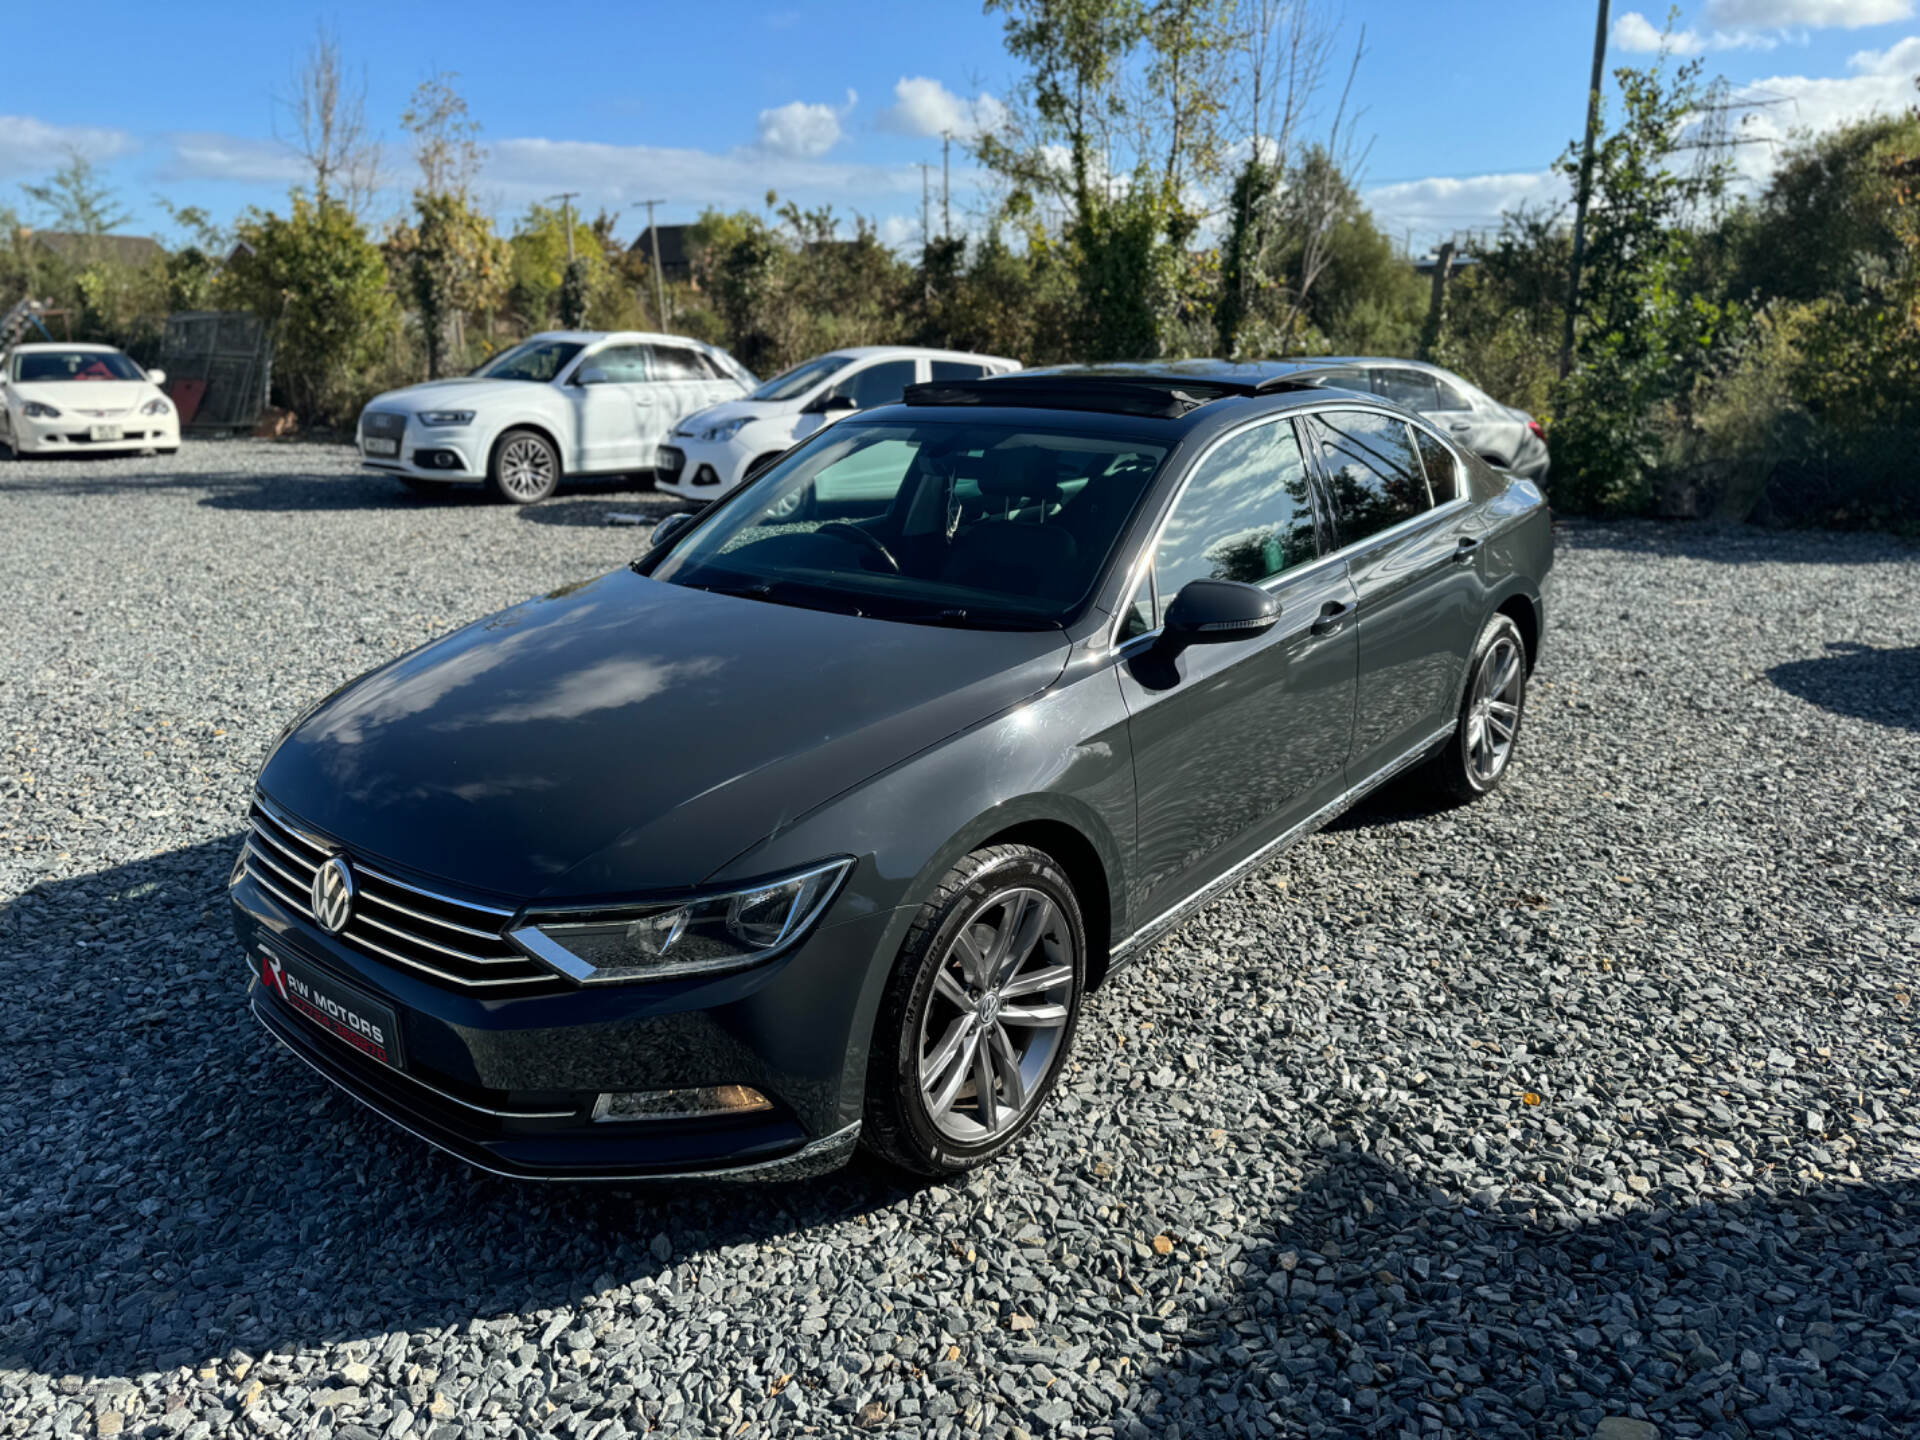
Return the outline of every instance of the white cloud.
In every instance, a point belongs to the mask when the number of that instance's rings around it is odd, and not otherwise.
[[[1794,131],[1820,132],[1876,114],[1896,114],[1913,103],[1915,77],[1920,74],[1920,36],[1903,38],[1883,51],[1860,51],[1848,61],[1854,74],[1842,77],[1773,76],[1753,81],[1738,92],[1734,98],[1756,102],[1756,108],[1742,121],[1737,137],[1747,142],[1739,147],[1735,159],[1744,178],[1753,183],[1765,182]]]
[[[1708,0],[1705,13],[1709,24],[1730,30],[1861,28],[1908,19],[1914,14],[1914,0]]]
[[[902,77],[894,87],[895,103],[881,113],[880,122],[884,128],[908,135],[937,136],[950,132],[956,139],[969,140],[1000,127],[1008,115],[1004,104],[991,95],[984,94],[970,101],[947,89],[939,80],[923,77]]]
[[[169,137],[172,152],[156,177],[164,182],[183,180],[223,180],[257,184],[266,183],[290,185],[312,180],[309,167],[286,145],[272,140],[204,132],[186,132]]]
[[[1555,205],[1567,200],[1567,184],[1558,172],[1550,169],[1456,177],[1433,177],[1379,186],[1366,191],[1364,198],[1382,232],[1397,239],[1412,231],[1415,250],[1457,232],[1498,230],[1503,213],[1525,206]]]
[[[1861,75],[1878,77],[1895,76],[1909,80],[1920,74],[1920,36],[1911,36],[1897,42],[1883,52],[1859,51],[1850,58],[1849,67]]]
[[[1611,32],[1611,44],[1616,49],[1632,53],[1655,53],[1664,49],[1674,54],[1687,55],[1697,54],[1706,48],[1706,41],[1694,30],[1682,30],[1668,34],[1639,12],[1630,10],[1616,19]]]
[[[56,125],[28,116],[0,115],[0,176],[38,176],[64,165],[70,152],[77,151],[96,163],[112,159],[138,147],[135,138],[126,132],[111,128]]]
[[[857,94],[849,89],[844,107],[797,101],[778,107],[761,111],[758,117],[758,134],[761,147],[775,154],[811,159],[825,154],[844,138],[842,120],[849,115],[857,102]]]

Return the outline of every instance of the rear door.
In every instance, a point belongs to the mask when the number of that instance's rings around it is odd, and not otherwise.
[[[1403,418],[1382,410],[1333,408],[1315,411],[1306,421],[1358,603],[1358,668],[1350,776],[1358,784],[1454,720],[1467,658],[1478,624],[1479,584],[1472,561],[1475,543],[1471,514],[1447,449]],[[1437,496],[1432,489],[1416,434],[1450,462],[1444,469],[1435,458]]]
[[[657,447],[665,442],[679,421],[713,403],[715,379],[705,357],[693,347],[653,341],[648,346],[651,358],[654,404],[643,416],[641,467],[650,468],[657,464]]]
[[[1301,438],[1289,419],[1278,418],[1232,433],[1199,458],[1159,537],[1151,563],[1120,632],[1119,679],[1130,717],[1137,791],[1136,898],[1148,917],[1165,911],[1338,796],[1344,788],[1354,700],[1357,649],[1352,588],[1339,561],[1320,563],[1323,541]],[[1169,654],[1155,636],[1179,587],[1199,577],[1265,585],[1280,598],[1280,620],[1265,634],[1234,642],[1190,646]]]

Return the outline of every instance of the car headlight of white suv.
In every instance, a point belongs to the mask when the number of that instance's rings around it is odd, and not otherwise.
[[[421,412],[415,417],[423,426],[434,427],[457,427],[471,424],[475,417],[475,410],[441,410]]]

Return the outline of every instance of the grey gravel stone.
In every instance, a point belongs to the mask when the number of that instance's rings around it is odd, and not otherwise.
[[[1920,1429],[1920,1128],[1914,995],[1920,976],[1920,552],[1887,539],[1637,526],[1568,529],[1549,641],[1511,784],[1480,806],[1436,814],[1391,791],[1233,889],[1094,996],[1055,1106],[1017,1152],[983,1176],[920,1187],[868,1165],[798,1187],[619,1192],[515,1185],[469,1172],[374,1118],[273,1047],[248,1020],[222,894],[253,770],[272,735],[310,700],[377,662],[493,609],[618,566],[645,542],[605,516],[671,509],[649,491],[597,486],[528,510],[411,497],[332,447],[233,442],[156,459],[0,465],[0,563],[8,583],[0,682],[0,1435],[86,1434],[108,1413],[131,1435],[569,1436],[846,1433],[1107,1436],[1908,1436]]]

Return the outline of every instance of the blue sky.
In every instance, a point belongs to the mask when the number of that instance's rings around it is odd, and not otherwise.
[[[584,7],[519,3],[192,5],[165,10],[108,1],[84,10],[85,63],[10,65],[0,77],[0,201],[34,214],[17,186],[48,173],[72,145],[95,157],[135,216],[128,230],[169,233],[155,195],[228,218],[248,204],[275,205],[301,171],[275,132],[288,130],[276,107],[319,23],[336,32],[352,71],[364,75],[368,121],[385,137],[392,184],[370,210],[375,221],[400,210],[411,179],[398,116],[415,84],[437,70],[455,70],[490,152],[479,193],[506,217],[555,190],[581,190],[586,208],[620,208],[622,236],[644,223],[636,200],[663,196],[662,220],[692,219],[705,205],[757,206],[765,191],[872,217],[893,241],[918,238],[921,161],[939,162],[939,128],[971,123],[977,97],[1008,98],[1019,74],[1001,47],[1001,20],[972,3],[685,3]],[[1424,248],[1448,232],[1492,227],[1505,206],[1559,195],[1548,167],[1580,126],[1595,11],[1588,0],[1348,0],[1339,12],[1349,46],[1365,25],[1367,49],[1356,86],[1361,138],[1371,142],[1362,183],[1385,229]],[[1916,0],[1694,0],[1680,11],[1678,45],[1743,92],[1778,100],[1750,123],[1742,164],[1759,178],[1787,130],[1912,103],[1920,53]],[[1642,60],[1667,14],[1616,0],[1610,64]],[[955,208],[962,215],[978,201],[968,160],[955,147]]]

